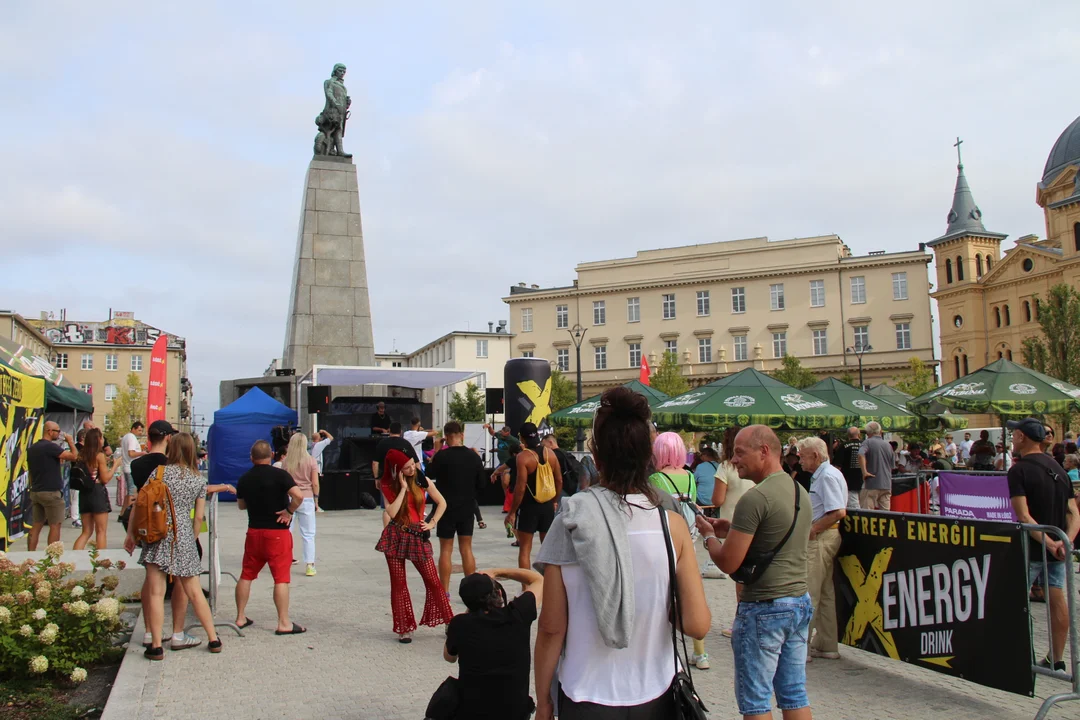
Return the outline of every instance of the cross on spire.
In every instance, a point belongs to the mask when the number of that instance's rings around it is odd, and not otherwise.
[[[956,147],[957,151],[958,159],[958,166],[962,167],[961,150],[960,146],[963,142],[962,138],[957,137],[956,141],[953,146]]]

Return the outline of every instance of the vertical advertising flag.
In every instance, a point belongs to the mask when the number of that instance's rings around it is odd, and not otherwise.
[[[22,374],[0,364],[0,550],[6,549],[12,541],[22,536],[28,527],[30,518],[29,477],[26,456],[27,448],[41,434],[43,409],[45,404],[45,380]]]
[[[650,369],[646,358],[642,356],[639,376],[639,380],[643,385],[650,386]]]
[[[146,426],[157,420],[165,419],[166,390],[167,382],[167,339],[166,335],[162,335],[154,342],[150,360],[149,384],[147,394]]]

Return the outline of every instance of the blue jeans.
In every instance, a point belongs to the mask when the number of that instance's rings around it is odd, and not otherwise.
[[[771,697],[775,693],[778,707],[782,710],[793,710],[809,706],[805,670],[809,625],[813,612],[809,593],[797,597],[784,597],[762,602],[740,602],[733,626],[732,641],[735,669],[735,685],[737,704],[741,715],[769,714],[772,708]]]
[[[1043,567],[1041,560],[1037,561],[1029,561],[1028,569],[1029,579],[1029,587],[1033,585],[1038,581],[1039,585],[1044,588],[1047,586],[1063,590],[1065,585],[1065,563],[1061,561],[1048,560],[1046,564],[1047,573],[1042,573]],[[1053,556],[1048,554],[1048,558]],[[1039,575],[1044,575],[1041,579]]]

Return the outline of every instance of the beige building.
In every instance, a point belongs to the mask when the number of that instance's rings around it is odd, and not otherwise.
[[[43,358],[51,358],[51,343],[41,332],[22,316],[12,311],[0,310],[0,336],[25,347],[34,355]]]
[[[762,371],[776,370],[787,353],[820,376],[858,376],[858,357],[853,351],[862,350],[864,385],[887,381],[906,371],[913,356],[935,365],[927,267],[931,257],[922,251],[855,256],[837,235],[774,241],[758,238],[637,252],[634,257],[579,264],[573,285],[545,289],[520,283],[504,299],[510,308],[513,356],[545,357],[565,372],[576,372],[574,328],[581,326],[581,363],[585,396],[637,377],[643,356],[654,370],[666,351],[676,352],[683,375],[695,386],[751,366]]]
[[[1008,236],[986,230],[963,171],[963,165],[959,163],[956,187],[945,234],[927,244],[935,253],[938,281],[933,296],[939,305],[943,379],[947,383],[1002,357],[1022,362],[1021,344],[1025,338],[1042,334],[1035,310],[1035,297],[1046,298],[1049,288],[1060,283],[1078,286],[1080,278],[1080,117],[1065,130],[1052,148],[1041,179],[1036,183],[1036,202],[1044,211],[1047,238],[1041,240],[1035,235],[1023,236],[1001,256],[1001,242]]]
[[[506,324],[504,320],[496,327],[494,323],[489,323],[490,331],[457,331],[449,333],[425,345],[411,353],[375,353],[375,365],[382,367],[406,367],[458,369],[479,371],[485,374],[468,381],[477,385],[482,391],[488,388],[503,388],[504,365],[511,357],[511,344],[514,337],[506,332]],[[463,382],[452,386],[425,391],[423,401],[432,403],[433,428],[440,428],[449,420],[448,405],[455,391],[464,395],[467,383]],[[502,422],[502,415],[496,415],[496,422]]]
[[[187,376],[185,340],[136,320],[132,313],[116,312],[107,322],[91,322],[51,319],[45,312],[40,319],[25,321],[49,343],[44,355],[74,384],[93,396],[94,406],[93,423],[104,428],[105,416],[110,412],[112,399],[125,386],[129,372],[138,375],[145,396],[149,381],[150,357],[153,344],[163,334],[168,337],[166,403],[166,419],[183,431],[191,428],[192,388]]]

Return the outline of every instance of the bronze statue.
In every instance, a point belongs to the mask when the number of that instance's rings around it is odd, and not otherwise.
[[[314,155],[327,155],[351,158],[352,155],[344,152],[342,142],[345,132],[345,125],[349,116],[349,109],[351,102],[343,82],[347,67],[339,63],[334,65],[331,77],[324,82],[325,105],[323,111],[314,119],[320,131],[315,138]]]

